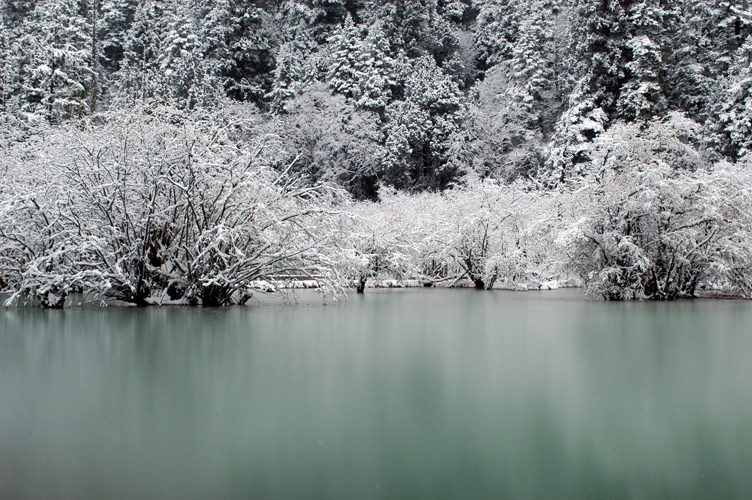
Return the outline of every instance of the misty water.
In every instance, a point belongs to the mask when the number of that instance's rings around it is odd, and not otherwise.
[[[0,310],[0,498],[17,499],[264,499],[693,498],[750,498],[752,481],[752,303],[702,300],[673,303],[610,303],[585,301],[578,290],[524,293],[422,290],[370,291],[339,305],[323,305],[317,296],[302,294],[297,305],[263,304],[212,310],[193,308],[30,310]]]

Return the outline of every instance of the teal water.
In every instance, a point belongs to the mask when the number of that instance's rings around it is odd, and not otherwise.
[[[673,303],[609,303],[584,301],[578,291],[524,293],[422,290],[370,291],[341,305],[325,305],[305,294],[298,305],[260,305],[212,310],[186,308],[33,310],[0,310],[0,499],[501,499],[635,499],[752,498],[752,302],[696,301]]]

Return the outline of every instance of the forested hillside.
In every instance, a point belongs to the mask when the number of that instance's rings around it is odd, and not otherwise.
[[[192,302],[227,303],[240,301],[251,279],[326,275],[329,289],[379,276],[412,278],[452,284],[466,279],[478,286],[528,287],[569,276],[579,276],[593,294],[611,298],[671,298],[694,295],[698,287],[714,287],[746,296],[752,291],[749,156],[752,143],[752,6],[745,0],[305,0],[295,1],[183,0],[3,0],[0,16],[0,166],[6,174],[0,189],[0,286],[54,302],[71,290],[90,290],[140,304],[158,292]],[[321,233],[293,240],[288,221],[313,217],[301,227]],[[133,221],[130,206],[139,206],[143,222]],[[351,241],[341,241],[342,227],[350,225]],[[96,228],[82,229],[82,221],[97,220]],[[314,263],[301,260],[313,247]]]

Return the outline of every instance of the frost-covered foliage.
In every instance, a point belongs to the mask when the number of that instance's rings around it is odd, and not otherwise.
[[[522,175],[550,187],[586,176],[594,139],[620,121],[644,123],[671,112],[682,112],[703,126],[706,145],[733,162],[747,154],[749,38],[752,33],[752,8],[743,1],[668,2],[656,0],[570,2],[563,0],[385,0],[380,2],[289,0],[280,1],[126,0],[41,0],[32,2],[7,2],[0,4],[0,109],[32,121],[42,118],[58,122],[125,105],[151,103],[188,108],[217,106],[225,97],[245,102],[277,119],[295,98],[326,86],[331,94],[344,96],[368,121],[377,112],[379,141],[386,152],[374,180],[412,191],[446,189],[467,173],[512,181]],[[351,182],[335,173],[350,169],[341,155],[328,176]]]
[[[555,130],[554,143],[547,161],[547,169],[537,178],[540,182],[550,187],[567,182],[572,178],[579,179],[586,173],[590,164],[593,145],[592,141],[606,130],[608,126],[608,116],[595,102],[592,98],[585,98],[583,87],[578,87],[570,98],[571,102],[568,108],[560,117]]]
[[[475,44],[478,49],[478,59],[485,66],[492,66],[512,57],[519,34],[520,13],[520,3],[516,1],[482,0],[474,2],[478,12],[477,32],[475,39]]]
[[[549,236],[557,232],[550,226],[557,222],[552,217],[555,213],[547,213],[544,207],[550,199],[547,193],[526,191],[523,185],[504,186],[492,181],[485,181],[469,189],[451,191],[442,196],[440,206],[435,209],[442,217],[442,233],[437,237],[432,238],[428,254],[441,272],[436,278],[467,279],[478,289],[492,288],[495,284],[515,288],[538,287],[541,283],[558,277],[554,262],[556,258],[553,252],[549,252],[554,246],[547,241]]]
[[[333,91],[354,99],[361,108],[383,112],[392,97],[392,89],[397,85],[399,76],[399,63],[391,56],[389,42],[385,35],[383,23],[376,22],[366,30],[354,26],[350,16],[340,32],[332,38],[333,47],[327,79]]]
[[[533,1],[529,2],[484,2],[481,12],[483,27],[475,40],[491,53],[485,55],[486,64],[493,62],[493,66],[485,72],[485,78],[474,87],[476,97],[471,104],[466,127],[470,133],[469,153],[476,172],[509,181],[520,177],[536,176],[543,168],[549,155],[550,145],[556,122],[562,112],[563,94],[558,62],[564,44],[557,30],[557,20],[560,15],[548,2]],[[501,30],[505,34],[493,43],[488,39],[488,34]],[[498,24],[502,21],[508,25],[504,29]]]
[[[722,98],[716,108],[719,112],[715,120],[719,134],[721,150],[734,159],[750,155],[752,150],[752,39],[750,37],[736,53],[736,57],[729,76],[720,94]]]
[[[167,299],[206,305],[223,305],[247,300],[250,282],[261,279],[280,282],[298,279],[316,280],[326,292],[339,293],[340,287],[332,246],[327,244],[341,194],[337,189],[325,186],[310,186],[272,168],[267,157],[276,148],[273,142],[257,139],[250,144],[239,143],[244,124],[242,118],[231,114],[185,115],[170,109],[157,109],[149,112],[111,113],[45,133],[15,147],[9,156],[0,192],[0,276],[16,291],[11,303],[29,297],[48,307],[61,307],[72,292],[82,292],[92,299],[115,299],[136,304]]]
[[[4,104],[7,110],[15,112],[31,121],[37,121],[41,118],[53,122],[84,116],[92,111],[98,91],[93,49],[91,15],[74,0],[47,0],[38,2],[22,15],[10,16],[11,5],[7,5],[1,29],[8,38],[0,44],[4,53],[0,59],[2,63]]]
[[[284,114],[276,118],[271,129],[282,138],[283,164],[293,163],[292,171],[303,178],[312,182],[326,181],[338,183],[344,187],[357,199],[376,199],[376,184],[383,167],[382,160],[385,156],[379,118],[375,112],[359,110],[354,103],[339,95],[331,95],[324,84],[316,84],[303,93],[287,102]]]
[[[631,162],[657,163],[664,162],[675,168],[692,170],[703,167],[710,157],[703,128],[700,124],[680,113],[673,112],[660,119],[655,119],[639,125],[622,122],[607,132],[601,119],[605,120],[605,115],[599,114],[590,118],[565,114],[560,122],[561,128],[556,132],[568,137],[564,144],[556,148],[551,159],[551,169],[548,177],[538,177],[542,183],[552,185],[579,182],[593,172],[602,168],[607,160],[616,166],[629,164]],[[592,134],[591,140],[586,139]]]
[[[667,67],[666,60],[671,52],[670,30],[675,24],[675,10],[658,0],[640,0],[631,4],[627,11],[629,26],[629,38],[626,44],[627,53],[631,53],[631,59],[626,65],[628,81],[623,85],[616,105],[620,118],[631,120],[648,120],[664,112],[667,104],[666,97],[668,86],[665,76]]]
[[[407,69],[411,72],[405,76],[404,99],[392,103],[386,110],[387,120],[384,130],[386,137],[385,145],[387,152],[385,159],[384,179],[398,188],[443,189],[461,176],[464,165],[458,161],[457,153],[462,143],[461,127],[465,109],[457,84],[443,74],[432,58],[426,56],[417,60]]]
[[[710,169],[691,146],[685,143],[667,123],[653,122],[645,130],[633,125],[617,125],[600,138],[594,163],[601,167],[592,171],[576,196],[581,212],[579,220],[559,237],[559,243],[569,251],[570,266],[585,279],[588,293],[608,299],[671,299],[694,296],[700,286],[720,287],[749,297],[751,274],[743,269],[749,269],[752,244],[752,220],[748,201],[752,191],[749,173],[728,165]]]
[[[369,279],[381,280],[396,279],[417,279],[422,276],[418,258],[422,242],[420,233],[413,225],[414,215],[393,190],[379,203],[357,203],[352,206],[353,217],[345,229],[346,239],[343,243],[348,251],[348,258],[345,262],[345,272],[351,282],[355,284],[358,293],[363,293]]]
[[[214,80],[213,68],[203,56],[200,30],[187,7],[183,3],[149,0],[139,5],[135,12],[133,24],[128,31],[124,49],[124,56],[118,84],[117,101],[171,104],[185,107],[216,104],[220,89]]]
[[[386,273],[393,272],[392,278],[418,279],[431,284],[450,286],[468,283],[480,289],[489,289],[498,286],[520,289],[537,288],[544,282],[563,277],[562,258],[554,242],[555,235],[570,216],[561,204],[567,195],[531,190],[529,185],[519,184],[508,187],[491,180],[473,182],[469,185],[444,192],[409,195],[392,191],[381,193],[382,201],[377,204],[367,203],[356,206],[356,212],[367,221],[367,227],[377,227],[366,240],[382,262],[390,262],[384,255],[391,252],[399,256],[397,265],[382,266]]]

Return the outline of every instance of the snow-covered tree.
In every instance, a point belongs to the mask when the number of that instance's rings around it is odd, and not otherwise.
[[[463,165],[458,161],[458,150],[463,145],[460,130],[465,111],[462,95],[456,84],[443,74],[431,57],[424,57],[412,62],[411,66],[404,68],[409,72],[404,78],[404,100],[395,101],[387,109],[386,139],[385,180],[396,186],[404,188],[425,188],[436,189],[443,188],[461,176]]]
[[[447,19],[439,14],[437,0],[381,0],[382,7],[375,9],[371,16],[374,21],[380,19],[384,21],[384,29],[392,48],[393,53],[403,52],[411,59],[430,55],[441,66],[452,57],[459,45],[453,29]]]
[[[579,220],[559,238],[570,251],[571,265],[585,280],[588,293],[608,299],[669,299],[694,296],[700,286],[726,285],[738,291],[743,289],[750,278],[739,271],[742,262],[748,262],[748,254],[741,249],[750,241],[750,213],[744,208],[751,185],[745,182],[730,189],[727,170],[712,171],[687,139],[696,132],[689,121],[675,114],[667,122],[652,121],[646,127],[633,124],[617,124],[598,139],[595,163],[600,167],[591,173],[580,191],[582,210]]]
[[[284,113],[287,102],[297,94],[297,89],[303,84],[298,55],[295,51],[293,43],[286,43],[278,51],[276,59],[276,67],[274,71],[274,78],[272,89],[265,97],[269,103],[271,111],[275,113]]]
[[[150,0],[139,5],[136,11],[133,23],[127,33],[122,64],[119,74],[118,85],[125,100],[145,101],[154,96],[157,91],[157,76],[156,61],[162,49],[160,34],[165,28],[165,23],[162,19],[169,16],[168,4],[159,0]]]
[[[228,97],[243,101],[251,101],[260,105],[271,89],[275,64],[275,30],[272,10],[266,4],[270,2],[232,0],[210,1],[199,2],[196,16],[206,72],[212,78],[212,85],[225,92]]]
[[[345,23],[331,39],[332,49],[331,54],[332,64],[326,77],[333,91],[349,97],[360,97],[359,81],[364,78],[363,72],[365,68],[361,67],[357,56],[362,42],[362,34],[363,28],[355,25],[351,17],[347,16]]]
[[[212,103],[217,96],[211,84],[211,76],[204,62],[199,35],[199,31],[195,25],[191,12],[179,5],[175,8],[175,17],[168,22],[160,42],[161,51],[157,56],[155,64],[162,81],[163,94],[169,99],[192,106],[198,103]]]
[[[518,6],[518,38],[506,55],[507,59],[499,62],[485,74],[484,81],[476,86],[477,100],[471,108],[471,127],[474,141],[473,156],[477,171],[510,180],[520,175],[536,175],[542,168],[547,156],[547,146],[562,107],[562,97],[556,70],[557,50],[554,29],[555,15],[550,7],[541,2],[532,2],[525,6]]]
[[[546,169],[538,176],[541,183],[550,187],[578,179],[587,173],[591,163],[593,147],[593,139],[603,133],[609,125],[609,117],[602,108],[597,105],[592,96],[588,96],[583,86],[578,86],[568,99],[569,103],[568,107],[561,116],[556,126],[554,138],[554,146],[551,151]]]
[[[100,59],[104,67],[113,72],[119,70],[127,42],[127,33],[133,23],[138,5],[137,0],[100,0],[99,22],[97,28],[97,34],[101,49]]]
[[[460,23],[464,21],[468,12],[471,8],[469,1],[453,0],[439,0],[437,3],[437,12],[447,19],[456,23]]]
[[[399,63],[391,56],[389,43],[381,22],[377,21],[366,30],[353,24],[352,19],[349,15],[341,30],[332,39],[333,46],[331,56],[331,63],[327,78],[333,91],[354,99],[363,108],[383,112],[392,99],[392,88],[397,87],[399,74]]]
[[[583,97],[590,100],[610,118],[615,112],[620,91],[627,78],[626,69],[629,62],[626,45],[629,39],[629,18],[624,3],[618,0],[592,1],[577,3],[571,11],[571,29],[573,37],[573,49],[577,67],[576,72],[580,77]]]
[[[734,54],[743,44],[748,36],[752,34],[752,6],[748,0],[698,0],[693,2],[685,1],[680,3],[683,10],[682,17],[687,20],[687,31],[702,50],[698,61],[705,69],[710,76],[722,75],[728,72],[734,63]]]
[[[18,108],[29,117],[42,117],[52,122],[83,116],[90,111],[93,97],[97,91],[94,36],[91,13],[86,8],[82,9],[77,0],[47,0],[37,3],[34,10],[29,12],[16,32],[17,36],[10,44],[10,63],[15,66],[11,93],[18,95]]]
[[[360,109],[342,96],[329,94],[324,83],[313,84],[304,94],[294,98],[287,103],[285,113],[277,118],[274,130],[283,140],[287,152],[282,163],[285,167],[292,162],[292,170],[310,182],[326,181],[335,182],[343,186],[358,199],[375,199],[378,180],[382,173],[382,160],[385,155],[379,116],[374,112]]]
[[[714,122],[713,118],[716,113],[716,104],[719,97],[718,87],[721,80],[729,73],[734,61],[734,54],[752,32],[752,14],[749,3],[745,0],[726,1],[708,0],[691,1],[685,0],[676,3],[680,14],[671,21],[676,25],[673,46],[672,44],[674,64],[668,68],[668,79],[671,83],[669,96],[672,104],[702,123],[709,119]]]
[[[483,67],[487,68],[511,58],[514,52],[520,32],[520,25],[522,13],[520,2],[507,0],[483,0],[474,2],[479,11],[475,41],[475,45],[478,49],[478,59]]]
[[[627,80],[621,89],[616,105],[619,117],[628,120],[648,120],[663,113],[667,106],[665,76],[668,64],[667,58],[671,55],[671,40],[669,29],[674,22],[674,10],[665,8],[660,0],[639,0],[627,8],[629,24],[629,39],[626,44],[629,61],[626,65],[628,71]]]
[[[113,113],[71,127],[61,128],[19,150],[19,155],[35,154],[35,162],[29,166],[14,160],[0,185],[0,270],[16,292],[11,302],[30,298],[47,307],[62,307],[72,292],[83,292],[90,299],[115,299],[140,305],[169,299],[206,305],[223,305],[246,301],[254,279],[281,282],[302,279],[316,280],[325,292],[338,293],[342,284],[336,267],[338,246],[328,244],[330,235],[338,235],[337,211],[332,208],[342,200],[340,190],[325,186],[314,187],[274,170],[268,161],[265,142],[239,144],[244,128],[241,118],[232,113],[187,116],[172,109],[152,108],[149,113]]]
[[[14,91],[19,86],[17,81],[18,75],[14,58],[11,53],[11,23],[7,16],[5,8],[0,11],[0,25],[5,27],[0,33],[0,74],[3,74],[0,78],[0,112],[7,112],[13,98]]]
[[[188,5],[170,0],[150,0],[140,5],[136,12],[133,24],[128,32],[123,66],[120,72],[120,98],[129,101],[137,100],[146,101],[151,100],[190,107],[199,104],[215,103],[222,90],[215,80],[212,66],[206,63],[202,50],[200,31],[196,25],[194,17]]]
[[[570,11],[570,29],[575,63],[571,66],[576,83],[569,94],[567,108],[557,124],[551,156],[542,179],[547,184],[556,184],[587,173],[593,140],[618,120],[645,122],[664,113],[668,105],[668,85],[665,76],[670,73],[673,33],[670,28],[675,23],[677,9],[659,0],[641,0],[626,2],[615,0],[602,2],[584,2],[574,5]]]
[[[718,133],[721,151],[734,160],[752,153],[752,35],[737,52],[728,79],[724,82],[723,91],[719,93],[721,100],[716,106],[718,113],[714,120]]]
[[[483,176],[489,176],[506,181],[511,181],[520,176],[535,175],[546,157],[545,137],[539,121],[540,117],[531,109],[534,105],[533,99],[525,100],[528,95],[520,84],[511,81],[505,65],[499,65],[486,72],[485,80],[478,84],[475,89],[477,96],[469,107],[467,130],[471,138],[467,145],[469,159],[475,172]]]

